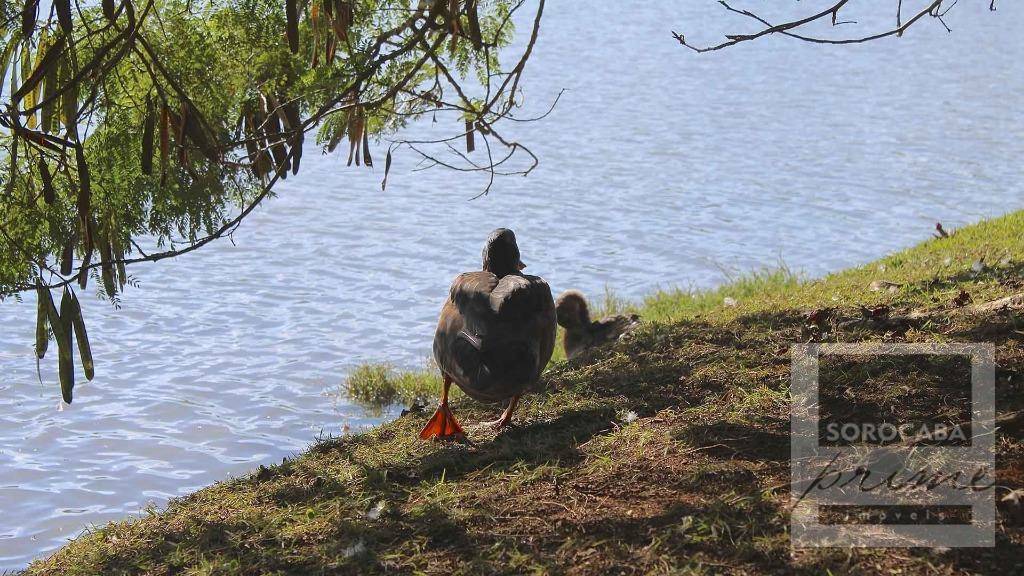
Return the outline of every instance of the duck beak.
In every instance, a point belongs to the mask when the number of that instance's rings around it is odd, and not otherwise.
[[[521,270],[525,269],[527,266],[526,264],[521,261],[519,261],[517,265],[518,269]]]

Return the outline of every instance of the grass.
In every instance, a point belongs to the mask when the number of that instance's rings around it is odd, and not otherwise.
[[[545,375],[546,391],[523,399],[516,427],[499,434],[471,423],[494,417],[499,409],[461,398],[452,407],[469,432],[471,444],[424,443],[415,438],[427,415],[412,413],[361,434],[323,440],[295,458],[172,501],[165,510],[97,528],[29,567],[26,574],[520,574],[937,574],[1020,573],[1024,567],[1024,519],[1018,506],[1000,504],[996,548],[930,549],[789,549],[789,345],[806,341],[883,342],[983,341],[997,344],[996,397],[1000,415],[1024,408],[1024,323],[1012,313],[963,314],[961,291],[978,303],[1024,291],[1024,211],[959,230],[951,239],[929,241],[862,267],[803,282],[785,271],[764,273],[709,292],[667,291],[635,305],[647,321],[631,338],[572,361],[555,363]],[[824,368],[837,385],[822,391],[822,417],[898,412],[915,418],[960,412],[949,401],[950,375],[962,372],[955,365],[831,364]],[[998,495],[1024,487],[1024,435],[1012,427],[997,433]],[[366,368],[353,386],[373,398],[379,389],[430,389],[388,368]],[[896,287],[871,290],[879,279]],[[876,310],[875,318],[865,318],[862,307]]]

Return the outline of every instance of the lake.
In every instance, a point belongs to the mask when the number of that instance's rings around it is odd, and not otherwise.
[[[546,277],[555,291],[576,287],[597,296],[607,287],[630,299],[662,287],[711,287],[737,274],[782,263],[811,277],[865,262],[928,238],[937,220],[950,228],[1024,207],[1020,160],[1024,155],[1024,43],[1017,29],[1024,15],[1021,3],[961,3],[946,17],[953,34],[929,19],[901,39],[843,48],[817,47],[779,38],[700,56],[680,47],[669,34],[674,28],[698,43],[751,27],[710,0],[696,2],[548,2],[540,39],[524,78],[525,113],[542,113],[563,88],[567,89],[553,113],[543,121],[506,127],[506,133],[529,145],[542,162],[530,176],[501,178],[488,196],[470,201],[483,187],[482,179],[439,169],[413,172],[417,159],[407,150],[396,156],[386,192],[379,191],[385,144],[373,146],[379,163],[374,170],[344,166],[343,158],[307,148],[301,175],[286,180],[234,235],[176,260],[129,267],[140,287],[126,289],[120,311],[88,294],[82,299],[98,366],[95,381],[77,386],[74,404],[60,410],[55,358],[46,357],[38,383],[33,348],[35,297],[0,305],[0,569],[22,567],[91,525],[131,516],[146,507],[298,452],[319,436],[380,421],[346,402],[340,387],[347,372],[361,362],[386,361],[398,367],[422,367],[430,352],[434,321],[454,275],[478,267],[482,242],[491,228],[514,228],[530,272]],[[425,121],[410,127],[406,136],[443,136],[459,129]]]

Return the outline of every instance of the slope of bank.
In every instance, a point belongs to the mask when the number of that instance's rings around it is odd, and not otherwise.
[[[638,306],[648,322],[630,339],[576,361],[557,363],[545,376],[547,391],[524,400],[516,428],[497,434],[469,423],[470,445],[420,442],[415,435],[429,414],[412,413],[365,433],[322,441],[295,458],[172,501],[164,511],[96,528],[28,568],[26,574],[284,574],[767,573],[1016,573],[1024,570],[1024,515],[1010,492],[1024,487],[1024,437],[1019,418],[1008,420],[997,438],[997,497],[1000,501],[996,548],[975,549],[823,549],[792,552],[789,545],[789,345],[807,341],[992,342],[996,344],[998,413],[1007,416],[1024,409],[1024,301],[1018,299],[986,304],[1024,291],[1024,211],[959,230],[950,238],[931,240],[868,265],[802,283],[785,274],[766,274],[703,293],[667,292],[654,295]],[[861,365],[839,362],[826,368],[842,393],[823,393],[823,416],[897,415],[902,422],[961,421],[964,402],[950,401],[963,386],[961,365]],[[494,417],[496,408],[461,399],[453,407],[464,424]]]

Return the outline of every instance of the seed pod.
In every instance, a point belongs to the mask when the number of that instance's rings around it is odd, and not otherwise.
[[[72,303],[69,289],[65,287],[62,298],[59,316],[57,320],[61,327],[59,336],[57,340],[58,348],[58,362],[61,391],[64,402],[72,403],[72,394],[75,382],[73,355],[73,326],[71,320],[73,316]],[[51,315],[51,325],[55,324]]]
[[[23,38],[27,40],[30,39],[34,31],[38,14],[38,8],[39,0],[26,0],[22,13],[22,32]]]
[[[372,168],[373,164],[368,141],[368,134],[364,128],[363,134],[362,145],[363,159],[364,165]]]
[[[55,110],[57,102],[58,73],[61,67],[60,62],[50,64],[44,78],[43,93],[41,106],[41,125],[43,131],[47,133],[51,133],[55,131]]]
[[[279,118],[275,111],[270,108],[271,105],[266,97],[261,97],[261,102],[266,118],[265,123],[267,136],[273,156],[275,166],[282,179],[287,178],[287,172],[290,168],[289,160],[287,150],[281,139],[281,130]]]
[[[115,7],[114,0],[102,0],[102,10],[104,15],[108,20],[113,21],[115,20]]]
[[[350,1],[346,0],[327,0],[328,2],[333,1],[334,5],[333,10],[334,16],[332,20],[332,28],[338,40],[344,43],[348,41],[348,37],[353,18],[353,8]]]
[[[482,35],[480,26],[478,13],[477,0],[466,0],[466,8],[468,23],[468,34],[475,50],[481,50],[483,45]]]
[[[142,134],[141,169],[144,174],[151,175],[153,166],[154,142],[154,134],[156,121],[156,117],[153,100],[150,97],[146,102],[146,108]]]
[[[75,234],[72,234],[66,241],[62,253],[60,265],[60,273],[65,276],[70,275],[73,270],[73,262],[75,239],[76,241]]]
[[[64,50],[64,37],[59,37],[52,45],[45,41],[41,41],[37,55],[37,61],[31,71],[27,73],[27,68],[32,64],[27,47],[23,53],[23,83],[11,96],[11,102],[18,102],[25,98],[26,103],[25,108],[32,108],[38,100],[37,90],[40,86],[52,67],[59,66],[60,58]]]
[[[88,237],[88,245],[83,241],[83,257],[80,266],[79,284],[80,288],[84,290],[87,286],[89,276],[87,270],[91,262],[93,248],[92,239],[94,236],[95,227],[91,219],[85,226],[81,228],[81,234],[83,238]]]
[[[472,120],[467,119],[465,122],[466,138],[467,153],[471,153],[475,151],[474,125]]]
[[[297,54],[299,50],[298,12],[297,4],[297,0],[286,0],[286,34],[289,48],[293,54]]]
[[[304,140],[298,103],[294,99],[286,103],[282,106],[278,107],[279,115],[286,129],[292,133],[289,139],[289,144],[292,152],[291,165],[292,175],[297,174],[302,156],[302,148]]]
[[[68,87],[63,93],[61,97],[61,120],[67,129],[70,135],[77,135],[78,91],[78,84],[73,81],[73,73],[69,59],[64,58],[61,62],[61,68],[60,72],[61,82],[68,83]]]
[[[99,237],[99,250],[101,261],[101,273],[104,284],[104,288],[108,297],[113,298],[117,293],[117,289],[114,277],[113,256],[108,234],[109,230]]]
[[[40,158],[38,162],[38,168],[42,185],[43,197],[47,205],[52,205],[56,199],[55,191],[53,185],[52,176],[45,160]]]
[[[75,339],[77,341],[79,353],[84,371],[87,380],[90,381],[94,378],[94,363],[91,348],[83,318],[80,303],[75,294],[69,291],[71,295],[70,317]],[[63,302],[62,304],[62,315],[63,313]]]
[[[73,25],[72,14],[70,4],[70,0],[54,0],[54,4],[56,11],[59,23],[65,35],[69,37],[73,34]]]
[[[121,244],[118,234],[115,233],[111,235],[111,244],[112,254],[116,262],[115,267],[116,277],[118,285],[118,289],[122,292],[127,280],[126,268],[123,260],[126,254],[126,252]]]
[[[161,165],[161,170],[166,170],[169,158],[170,146],[169,140],[170,124],[169,110],[165,102],[161,107],[160,126],[160,143]]]
[[[93,241],[91,232],[88,227],[91,205],[91,182],[89,168],[85,156],[83,146],[80,144],[75,147],[76,162],[78,177],[78,181],[77,208],[79,220],[86,232],[84,237],[87,251],[91,250]]]
[[[48,306],[53,304],[46,301],[50,299],[49,291],[42,284],[41,280],[36,279],[37,301],[37,320],[35,350],[37,359],[43,359],[48,348],[49,337],[48,320]]]

